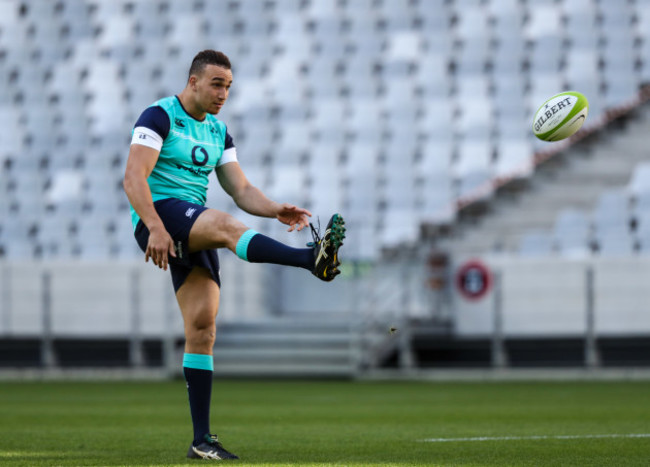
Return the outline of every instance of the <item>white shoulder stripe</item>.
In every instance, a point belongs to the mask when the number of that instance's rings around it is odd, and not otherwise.
[[[223,151],[223,154],[217,165],[217,167],[219,167],[225,164],[232,162],[236,162],[238,161],[235,147],[233,147]]]
[[[157,133],[149,128],[140,126],[134,129],[132,138],[131,145],[136,144],[147,146],[160,151],[162,147],[163,143],[163,138]]]

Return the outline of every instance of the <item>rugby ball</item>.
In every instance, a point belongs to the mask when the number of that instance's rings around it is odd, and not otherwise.
[[[588,102],[585,96],[579,92],[569,91],[557,94],[545,101],[539,108],[535,114],[532,127],[534,133],[536,137],[544,141],[560,141],[576,133],[582,126],[588,114]]]

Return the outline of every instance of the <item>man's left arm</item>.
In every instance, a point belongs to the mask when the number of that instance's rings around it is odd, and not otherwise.
[[[216,172],[218,180],[223,189],[231,196],[238,207],[250,214],[262,217],[276,218],[281,222],[290,226],[289,231],[300,230],[309,225],[310,212],[306,210],[287,203],[278,203],[269,199],[263,192],[249,182],[242,170],[238,162],[229,162],[217,167]]]

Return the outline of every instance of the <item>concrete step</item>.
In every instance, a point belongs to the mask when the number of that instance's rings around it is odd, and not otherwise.
[[[358,319],[342,314],[317,315],[305,314],[301,316],[284,316],[259,319],[254,321],[228,322],[219,325],[214,351],[215,374],[226,376],[282,376],[305,377],[312,376],[349,377],[356,371],[359,359],[358,340]]]
[[[274,331],[266,333],[258,333],[254,335],[239,333],[218,333],[215,345],[215,349],[223,347],[232,348],[248,347],[253,340],[258,347],[269,348],[281,347],[289,345],[295,348],[312,348],[342,346],[348,346],[350,339],[349,330],[343,330],[339,333],[320,333],[322,334],[291,333],[280,331],[278,332]]]
[[[288,364],[255,364],[243,365],[239,363],[215,363],[214,374],[221,377],[256,377],[279,378],[307,377],[326,378],[351,378],[357,374],[357,364],[328,364],[314,365],[310,363],[298,364],[294,363]]]

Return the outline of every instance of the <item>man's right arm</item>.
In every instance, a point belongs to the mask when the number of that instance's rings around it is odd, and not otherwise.
[[[147,180],[157,161],[160,152],[154,148],[139,144],[131,144],[123,184],[126,194],[132,206],[150,232],[149,240],[145,254],[145,262],[150,257],[157,266],[166,270],[168,262],[168,254],[175,257],[173,241],[168,233],[155,209],[150,189]]]

